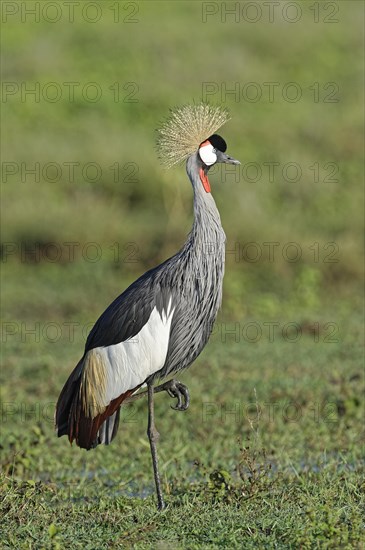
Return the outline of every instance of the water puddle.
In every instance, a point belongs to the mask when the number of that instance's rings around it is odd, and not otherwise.
[[[54,488],[53,505],[61,505],[66,501],[72,504],[95,504],[104,499],[114,499],[121,497],[144,499],[154,494],[155,490],[153,481],[147,484],[136,479],[120,480],[116,472],[103,469],[96,471],[86,471],[64,470],[52,482],[47,474],[40,475],[40,480]],[[305,460],[298,464],[290,464],[283,466],[268,459],[265,464],[266,475],[273,478],[279,474],[284,478],[310,473],[318,474],[327,469],[335,468],[338,473],[365,471],[365,460],[359,460],[349,463],[343,461],[343,457],[337,457],[337,462],[332,455],[327,461],[311,463]],[[210,472],[214,472],[214,468],[209,468],[204,473],[191,463],[192,475],[184,478],[184,484],[193,484],[206,483]],[[238,472],[234,470],[229,472],[233,484],[241,482]],[[243,466],[241,470],[245,476],[250,477],[250,471]],[[259,470],[263,465],[257,464]]]

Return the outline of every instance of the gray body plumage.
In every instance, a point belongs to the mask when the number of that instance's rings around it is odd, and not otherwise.
[[[225,237],[217,207],[211,194],[205,192],[201,184],[198,173],[201,163],[197,155],[193,155],[187,160],[186,169],[194,189],[194,220],[193,227],[182,249],[176,254],[158,266],[145,273],[112,302],[95,324],[87,339],[85,352],[97,346],[109,346],[133,337],[142,329],[155,305],[160,313],[166,309],[170,299],[175,310],[172,320],[168,351],[164,367],[153,375],[164,377],[189,366],[201,352],[208,340],[222,300],[222,286],[224,273]]]
[[[139,384],[133,391],[157,378],[164,378],[189,366],[197,358],[209,339],[221,302],[225,255],[225,236],[218,211],[211,193],[206,192],[200,180],[199,172],[204,165],[196,152],[187,159],[186,168],[193,187],[194,195],[194,221],[192,229],[184,245],[180,251],[160,265],[144,274],[129,287],[108,307],[95,324],[87,339],[84,355],[63,389],[57,406],[56,421],[59,436],[68,434],[71,441],[75,430],[79,430],[80,412],[75,412],[80,405],[76,402],[79,389],[83,358],[91,349],[110,346],[126,341],[139,333],[150,317],[152,311],[155,307],[162,317],[169,307],[173,310],[166,358],[163,367],[155,371]],[[90,448],[100,443],[108,444],[115,436],[119,422],[120,404],[117,409],[112,408],[109,414],[97,428],[96,436],[75,439],[80,446]]]
[[[165,377],[189,366],[201,352],[208,340],[221,303],[225,253],[225,236],[215,202],[211,194],[206,192],[201,184],[198,173],[201,163],[196,153],[187,160],[187,172],[192,183],[194,194],[194,220],[193,227],[182,249],[175,255],[140,277],[109,306],[97,321],[88,338],[85,351],[101,345],[113,345],[136,335],[146,322],[152,310],[156,306],[161,315],[171,299],[171,304],[174,311],[172,320],[168,350],[164,367],[153,375],[153,378]]]
[[[222,287],[224,272],[225,250],[225,236],[221,223],[219,213],[212,195],[204,190],[198,175],[199,160],[196,154],[187,160],[187,172],[192,182],[194,191],[194,222],[193,227],[185,244],[180,252],[172,258],[171,266],[166,270],[167,288],[174,289],[176,303],[177,307],[172,321],[169,347],[165,365],[161,372],[162,378],[187,367],[196,359],[208,341],[222,300]]]

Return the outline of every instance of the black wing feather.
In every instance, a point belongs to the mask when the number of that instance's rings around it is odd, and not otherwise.
[[[168,296],[161,283],[161,276],[168,261],[147,272],[138,279],[113,301],[98,319],[88,336],[85,348],[85,353],[90,350],[97,347],[105,347],[117,344],[137,335],[147,322],[154,307],[161,313],[167,302]]]

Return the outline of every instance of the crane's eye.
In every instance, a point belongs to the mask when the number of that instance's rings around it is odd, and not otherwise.
[[[199,150],[199,155],[201,159],[207,166],[211,166],[217,161],[217,157],[215,148],[208,142],[208,143],[203,145]]]

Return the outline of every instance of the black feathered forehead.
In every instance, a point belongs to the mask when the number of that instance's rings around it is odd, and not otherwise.
[[[227,145],[225,141],[222,137],[217,134],[214,134],[208,138],[208,141],[212,144],[214,148],[220,150],[218,151],[225,152],[227,149]]]

